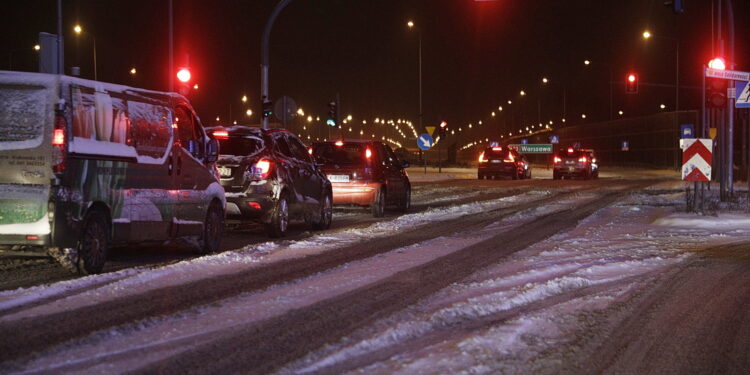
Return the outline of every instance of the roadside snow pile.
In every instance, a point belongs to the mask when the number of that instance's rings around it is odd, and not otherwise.
[[[454,373],[459,374],[556,372],[564,355],[575,355],[578,340],[585,336],[589,321],[586,316],[611,307],[691,255],[692,251],[707,246],[749,238],[747,228],[750,223],[750,215],[721,215],[715,218],[673,213],[683,195],[666,190],[635,195],[624,201],[598,212],[581,222],[576,228],[529,247],[504,262],[490,266],[462,282],[453,285],[401,313],[382,320],[281,370],[280,374],[320,373],[358,369],[369,374]]]

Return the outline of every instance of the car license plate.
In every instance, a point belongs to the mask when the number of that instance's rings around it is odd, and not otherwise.
[[[349,182],[349,175],[329,175],[328,177],[329,181],[334,182]]]
[[[575,161],[571,160],[566,160],[565,164],[570,165],[575,164]]]
[[[225,167],[220,167],[222,166],[218,167],[218,170],[221,177],[231,177],[232,173],[232,172],[231,168]]]
[[[503,161],[501,160],[491,160],[492,163],[500,163]]]

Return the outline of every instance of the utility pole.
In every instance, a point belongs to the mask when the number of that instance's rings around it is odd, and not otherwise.
[[[280,12],[292,1],[290,0],[280,0],[272,12],[265,26],[262,38],[261,63],[261,104],[264,109],[271,106],[271,101],[269,95],[269,83],[270,53],[269,49],[271,29]],[[269,129],[269,124],[268,113],[264,110],[262,114],[262,129]]]

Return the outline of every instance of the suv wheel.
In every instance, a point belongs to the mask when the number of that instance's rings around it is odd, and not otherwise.
[[[201,243],[200,252],[203,254],[208,254],[217,252],[220,248],[220,244],[224,226],[224,213],[220,205],[216,202],[212,202],[208,210],[204,224],[204,228]]]
[[[284,237],[287,231],[289,219],[288,203],[287,201],[286,194],[282,193],[272,209],[270,222],[266,226],[266,230],[268,235],[273,238]]]
[[[404,193],[404,196],[398,207],[401,212],[405,212],[408,211],[411,205],[411,191],[410,186],[407,186]]]
[[[84,222],[83,231],[79,242],[77,268],[81,274],[96,274],[101,273],[107,257],[109,241],[109,221],[106,214],[98,210],[93,210],[87,214]]]
[[[371,212],[374,217],[380,217],[384,216],[386,199],[386,190],[382,187],[378,189],[376,194],[375,199],[371,205]]]
[[[332,219],[332,199],[330,194],[326,193],[322,201],[319,206],[319,210],[316,218],[311,221],[311,227],[316,230],[324,230],[330,228],[331,223]]]

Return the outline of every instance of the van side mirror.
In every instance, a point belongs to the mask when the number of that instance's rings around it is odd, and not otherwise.
[[[208,143],[207,144],[207,152],[206,161],[210,163],[216,162],[218,160],[219,152],[219,144],[217,140],[215,139],[210,139]]]

